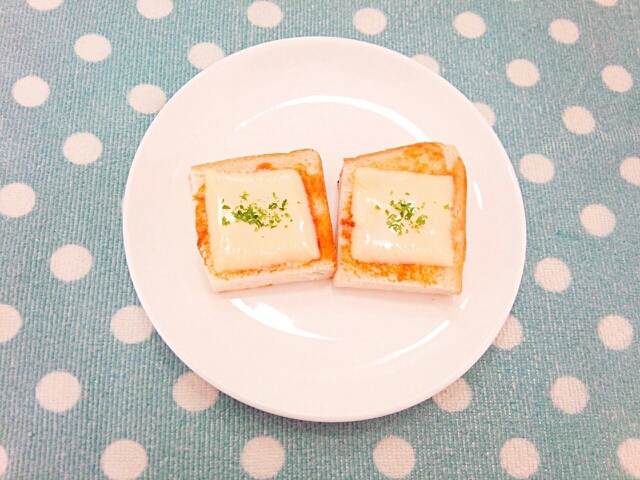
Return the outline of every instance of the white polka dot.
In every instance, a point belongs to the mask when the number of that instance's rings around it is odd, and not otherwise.
[[[171,0],[137,0],[137,10],[145,18],[154,20],[166,17],[173,11],[173,4]]]
[[[35,205],[36,199],[35,193],[31,187],[22,183],[12,183],[4,186],[0,190],[0,214],[13,218],[23,216],[31,212]]]
[[[128,98],[128,102],[131,107],[139,113],[148,114],[152,114],[158,112],[164,105],[166,101],[166,96],[162,89],[156,85],[142,84],[134,87],[129,93]]]
[[[386,28],[387,20],[386,15],[380,10],[373,8],[363,8],[356,12],[353,18],[353,23],[356,29],[362,33],[368,35],[376,35],[382,32]]]
[[[461,378],[434,396],[433,398],[436,404],[442,409],[452,413],[461,411],[468,407],[470,403],[472,395],[471,390],[465,379]]]
[[[81,385],[75,376],[70,373],[63,371],[54,371],[44,376],[38,383],[36,387],[36,399],[42,408],[49,411],[59,413],[66,411],[74,407],[80,399],[81,393]]]
[[[606,207],[602,205],[589,205],[582,210],[580,214],[580,220],[586,231],[592,235],[600,237],[606,237],[612,233],[616,224],[616,219],[614,214]]]
[[[620,444],[617,451],[618,460],[625,472],[635,478],[640,478],[640,439],[636,438],[629,438]]]
[[[549,182],[554,177],[555,170],[553,162],[543,155],[537,154],[527,154],[520,161],[519,168],[520,172],[525,179],[531,182],[540,184]]]
[[[551,389],[550,394],[554,406],[560,410],[568,414],[576,414],[583,411],[588,401],[589,397],[586,386],[579,379],[569,376],[565,376],[556,380]]]
[[[45,11],[54,9],[60,6],[63,2],[63,0],[27,0],[28,5],[36,10]]]
[[[53,253],[50,259],[50,268],[53,275],[60,280],[65,281],[76,281],[88,274],[92,267],[93,259],[91,253],[85,248],[78,245],[70,244],[60,248]]]
[[[550,25],[548,31],[549,35],[557,42],[565,44],[573,44],[579,39],[579,30],[576,24],[570,20],[562,19],[555,19]]]
[[[415,463],[415,454],[411,445],[405,440],[396,436],[389,436],[378,443],[373,452],[373,458],[376,468],[385,476],[396,479],[403,478],[409,475],[413,470]]]
[[[75,53],[83,60],[94,63],[102,61],[109,57],[112,52],[112,47],[110,41],[103,36],[96,34],[88,34],[81,37],[75,42],[74,49]]]
[[[486,30],[486,26],[483,18],[472,12],[467,11],[462,13],[455,17],[454,22],[454,27],[459,34],[464,37],[473,39],[482,36]]]
[[[257,1],[250,5],[247,10],[247,16],[249,20],[253,25],[264,28],[272,28],[278,25],[282,19],[282,12],[279,6],[269,1]]]
[[[544,289],[551,292],[561,292],[567,289],[571,282],[571,272],[565,263],[556,258],[545,258],[537,263],[534,276],[536,283]]]
[[[519,345],[522,342],[523,332],[522,326],[518,319],[511,315],[509,315],[503,327],[495,339],[493,345],[500,349],[509,350]]]
[[[621,163],[620,168],[620,174],[626,181],[635,185],[640,186],[640,158],[636,157],[629,157],[624,159]]]
[[[616,5],[618,0],[593,0],[597,3],[603,6],[611,7],[612,6]]]
[[[603,344],[610,349],[618,351],[626,349],[631,345],[633,338],[633,328],[629,321],[623,317],[615,315],[611,315],[602,319],[598,326],[598,335]]]
[[[22,106],[30,108],[37,107],[46,102],[50,94],[50,87],[44,80],[36,76],[28,76],[20,79],[12,86],[12,95],[15,101]]]
[[[8,455],[5,449],[1,444],[0,446],[0,476],[4,475],[6,472],[8,465]]]
[[[532,442],[522,438],[514,438],[507,441],[503,446],[500,452],[500,459],[502,468],[511,476],[520,479],[525,479],[530,477],[536,473],[539,467],[540,457],[538,452]]]
[[[628,71],[624,67],[615,65],[609,65],[602,70],[601,75],[603,81],[609,89],[615,92],[623,93],[631,89],[633,85],[633,79]]]
[[[196,412],[204,410],[212,406],[218,398],[219,392],[216,388],[210,385],[193,372],[187,372],[178,378],[173,387],[173,397],[175,402],[184,409],[191,412]]]
[[[588,134],[594,131],[595,125],[595,121],[593,115],[585,108],[577,106],[573,106],[568,108],[563,112],[562,119],[567,129],[572,132],[581,135]]]
[[[101,468],[105,475],[111,480],[131,480],[140,476],[147,467],[148,459],[146,451],[140,444],[134,441],[126,439],[122,439],[112,443],[103,451],[101,459]]]
[[[440,68],[438,62],[432,57],[428,55],[418,54],[412,57],[419,63],[425,66],[434,72],[434,73],[439,74],[440,72]]]
[[[474,105],[481,114],[485,119],[490,126],[493,126],[495,123],[495,115],[493,109],[489,105],[479,102],[475,102]]]
[[[154,329],[145,312],[140,306],[128,306],[122,308],[115,313],[111,320],[110,328],[113,335],[122,342],[128,344],[132,344],[139,343],[149,338]]]
[[[506,72],[508,77],[511,82],[518,86],[525,87],[530,87],[536,84],[539,80],[540,76],[536,66],[531,62],[525,59],[516,59],[508,64]]]
[[[96,161],[101,156],[103,148],[101,141],[93,134],[86,132],[75,133],[68,137],[63,146],[63,153],[66,159],[72,163],[79,165],[85,165]]]
[[[200,43],[193,46],[188,53],[188,60],[196,69],[202,70],[225,57],[224,51],[216,45],[212,43]]]
[[[263,436],[254,438],[247,442],[241,453],[240,461],[243,468],[252,478],[261,479],[271,478],[278,474],[285,461],[285,452],[280,442],[272,437]]]
[[[23,321],[20,314],[13,306],[5,304],[0,304],[0,343],[8,342],[10,340],[18,333],[22,325]]]

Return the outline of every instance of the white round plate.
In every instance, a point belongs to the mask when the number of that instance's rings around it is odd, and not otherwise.
[[[501,143],[473,105],[456,89],[416,61],[381,47],[342,38],[297,38],[258,45],[225,58],[197,75],[176,93],[157,116],[142,141],[130,171],[124,201],[124,240],[128,265],[139,299],[159,334],[188,367],[223,392],[258,409],[288,417],[317,421],[349,421],[377,417],[405,409],[431,397],[463,375],[488,348],[508,316],[519,287],[525,256],[525,216],[520,190],[512,167]],[[468,177],[467,252],[462,295],[451,297],[333,288],[330,281],[291,284],[223,294],[211,294],[196,244],[193,203],[188,176],[190,166],[237,156],[315,148],[323,159],[329,202],[335,227],[337,207],[337,181],[343,158],[426,140],[455,144],[466,164]]]

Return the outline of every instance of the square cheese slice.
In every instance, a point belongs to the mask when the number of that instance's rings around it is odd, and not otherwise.
[[[317,152],[308,149],[279,154],[271,154],[242,157],[195,166],[189,171],[195,207],[195,223],[198,250],[202,258],[211,290],[218,292],[293,282],[331,278],[336,270],[336,253],[333,233],[327,200],[321,159]]]
[[[209,224],[210,247],[215,272],[223,272],[261,268],[279,264],[294,263],[305,263],[320,257],[315,228],[303,182],[298,172],[292,169],[262,170],[251,173],[220,173],[213,170],[207,172],[206,179],[205,201]]]
[[[451,175],[433,175],[403,171],[389,171],[366,167],[355,168],[352,203],[351,209],[355,225],[352,232],[351,243],[352,258],[365,262],[372,262],[452,266],[454,254],[451,230],[451,205],[453,201],[453,179]]]
[[[466,250],[466,168],[455,147],[437,142],[425,142],[345,159],[340,178],[339,216],[337,237],[338,267],[333,281],[335,286],[416,292],[452,295],[461,293]]]

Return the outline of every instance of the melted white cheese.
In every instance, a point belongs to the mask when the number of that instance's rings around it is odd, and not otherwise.
[[[205,181],[205,206],[207,213],[211,253],[215,271],[222,272],[261,268],[286,263],[305,263],[320,257],[315,228],[303,182],[298,172],[292,169],[264,170],[253,173],[222,173],[207,171]],[[232,214],[238,205],[248,206],[254,202],[270,214],[278,214],[282,220],[273,229],[268,226],[259,228],[243,221],[237,221]],[[270,210],[268,205],[275,202],[277,197],[278,208]],[[287,202],[284,211],[280,209],[285,198]],[[223,209],[223,205],[227,205],[231,209]]]
[[[353,193],[351,210],[354,223],[351,240],[351,251],[354,259],[366,262],[377,262],[393,264],[417,264],[443,266],[452,266],[454,255],[451,230],[451,205],[453,201],[453,178],[449,175],[432,175],[401,171],[390,171],[361,166],[354,171]],[[405,220],[401,236],[396,233],[387,225],[390,213],[399,214],[389,203],[401,201],[410,202],[415,209],[412,219],[414,227],[419,216],[425,216],[424,224],[415,228],[411,228],[412,223]]]

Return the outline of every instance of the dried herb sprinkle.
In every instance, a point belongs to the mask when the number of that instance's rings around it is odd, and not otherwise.
[[[424,201],[420,206],[416,206],[412,200],[399,199],[388,202],[391,209],[385,209],[384,212],[387,216],[386,223],[387,227],[399,236],[409,233],[410,229],[417,231],[425,224],[428,217],[427,215],[418,215],[419,211],[425,207]],[[376,210],[381,210],[380,205],[376,204],[375,207]],[[406,191],[405,195],[410,195]]]
[[[290,213],[286,212],[287,208],[288,200],[284,199],[281,203],[275,192],[271,192],[275,202],[268,203],[265,208],[259,204],[261,200],[249,201],[249,195],[246,191],[239,195],[240,201],[234,208],[223,202],[222,210],[226,211],[230,210],[230,217],[223,216],[221,220],[222,225],[226,226],[236,222],[243,222],[253,226],[256,232],[263,228],[275,228],[287,217],[291,223]],[[231,217],[235,222],[230,221]]]

